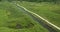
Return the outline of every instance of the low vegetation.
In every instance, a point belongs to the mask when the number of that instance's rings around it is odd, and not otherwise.
[[[42,26],[37,22],[33,20],[30,16],[24,13],[14,5],[12,3],[5,1],[7,2],[0,2],[0,32],[48,32],[48,30]]]
[[[28,10],[36,13],[44,18],[57,26],[60,27],[60,4],[56,4],[47,2],[35,3],[37,2],[19,2],[17,3],[24,7],[28,9]]]

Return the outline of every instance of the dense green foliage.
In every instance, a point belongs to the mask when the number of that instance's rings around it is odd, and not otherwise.
[[[60,0],[24,0],[22,1],[26,1],[37,2],[49,2],[60,1]]]
[[[0,0],[1,1],[25,1],[36,2],[55,2],[60,1],[60,0]]]

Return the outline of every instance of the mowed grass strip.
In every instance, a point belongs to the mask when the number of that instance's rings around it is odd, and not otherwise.
[[[55,25],[59,27],[60,27],[60,4],[56,4],[47,2],[35,3],[37,2],[28,2],[22,1],[24,2],[19,2],[17,3],[24,7],[28,9],[28,10],[33,12],[36,13],[41,16]]]
[[[48,32],[48,30],[42,26],[37,22],[33,20],[30,16],[22,12],[14,5],[9,2],[0,2],[0,32]]]

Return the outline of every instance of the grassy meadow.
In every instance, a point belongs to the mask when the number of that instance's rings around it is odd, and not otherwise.
[[[60,27],[60,4],[55,4],[52,2],[53,3],[47,2],[28,2],[24,1],[22,2],[17,2],[17,3],[26,8],[30,11],[34,12],[35,13],[36,13],[44,18],[57,26]]]
[[[19,10],[16,6],[9,2],[0,2],[0,32],[48,32],[48,30],[39,24],[39,23],[32,19],[29,15],[26,14]],[[30,6],[27,6],[25,4],[26,8],[30,7]],[[33,6],[33,8],[35,9],[34,7],[36,6]],[[40,7],[36,7],[36,9]],[[35,12],[37,13],[38,11],[37,12],[36,11],[34,11]],[[27,2],[26,4],[28,4]],[[31,9],[32,9],[32,6]],[[32,10],[33,11],[33,10]],[[41,11],[42,12],[42,11]],[[55,13],[55,12],[54,12]],[[59,15],[59,14],[58,14]],[[47,16],[48,16],[48,15]],[[58,22],[59,23],[59,22]]]

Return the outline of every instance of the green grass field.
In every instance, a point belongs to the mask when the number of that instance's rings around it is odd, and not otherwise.
[[[0,2],[0,32],[48,32],[48,30],[42,26],[37,22],[33,20],[30,16],[20,11],[16,6],[9,2]]]
[[[36,13],[44,18],[57,26],[60,27],[60,4],[56,4],[47,2],[35,3],[37,2],[27,2],[23,1],[25,2],[19,2],[17,3],[24,7],[28,9],[28,10]]]

